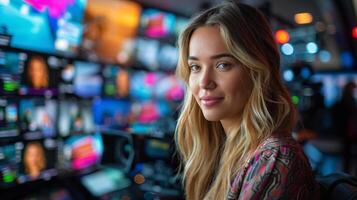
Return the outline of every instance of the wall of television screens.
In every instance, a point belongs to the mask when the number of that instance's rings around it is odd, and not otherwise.
[[[150,8],[144,8],[134,1],[98,0],[76,0],[54,1],[13,0],[15,1],[0,1],[0,83],[0,189],[40,179],[49,179],[65,171],[79,171],[94,167],[100,164],[104,150],[102,135],[103,130],[117,130],[132,134],[165,137],[173,133],[175,126],[175,116],[185,91],[184,84],[173,75],[178,55],[175,43],[178,31],[187,22],[186,18],[170,13]],[[148,153],[167,155],[167,153],[158,151],[148,145]]]

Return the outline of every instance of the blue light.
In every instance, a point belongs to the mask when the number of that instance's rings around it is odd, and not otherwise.
[[[293,74],[292,70],[288,69],[290,70],[287,70],[283,72],[283,76],[284,80],[288,82],[293,80],[294,78],[294,72]]]
[[[353,68],[354,63],[354,59],[351,53],[347,51],[346,51],[341,54],[341,58],[342,66],[347,69],[349,69]]]
[[[310,42],[306,45],[306,49],[308,53],[313,54],[317,53],[318,49],[318,47],[316,43],[314,42]]]
[[[287,43],[283,45],[282,44],[281,49],[282,53],[286,55],[292,55],[294,52],[294,47],[289,43]]]
[[[320,58],[321,62],[326,63],[330,61],[331,59],[331,55],[329,51],[325,50],[321,50],[319,54],[319,60]]]
[[[303,68],[300,73],[302,78],[307,79],[310,77],[311,73],[309,69],[307,68]]]

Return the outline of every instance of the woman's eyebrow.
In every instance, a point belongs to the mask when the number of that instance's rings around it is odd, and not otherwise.
[[[222,54],[217,54],[210,57],[210,59],[214,59],[212,60],[218,59],[223,57],[227,57],[234,58],[231,54],[227,53],[220,53]],[[190,56],[189,55],[188,60],[199,60],[199,58],[195,56]]]

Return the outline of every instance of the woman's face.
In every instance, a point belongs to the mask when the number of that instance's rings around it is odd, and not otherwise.
[[[188,64],[190,68],[189,87],[192,93],[200,107],[206,119],[210,121],[221,121],[224,128],[225,124],[230,122],[234,123],[240,118],[244,107],[252,91],[252,82],[249,77],[247,70],[244,66],[229,53],[220,34],[220,30],[218,26],[205,26],[197,29],[192,34],[189,45],[189,51]]]

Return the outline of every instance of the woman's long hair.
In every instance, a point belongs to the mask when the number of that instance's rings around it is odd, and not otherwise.
[[[272,134],[284,133],[288,135],[295,123],[295,110],[292,104],[288,93],[281,80],[279,70],[280,56],[269,25],[264,16],[256,9],[247,5],[233,2],[227,2],[203,12],[194,18],[182,32],[179,39],[179,59],[176,73],[187,85],[190,74],[188,63],[189,43],[192,33],[198,28],[204,26],[218,26],[222,37],[229,52],[240,62],[244,65],[253,83],[253,88],[250,96],[244,108],[241,119],[237,119],[237,127],[228,133],[224,133],[223,127],[219,121],[215,122],[206,120],[198,104],[189,90],[187,91],[178,122],[175,135],[176,144],[184,166],[183,173],[186,196],[188,200],[217,199],[226,198],[232,179],[243,166],[244,162],[263,140]]]

